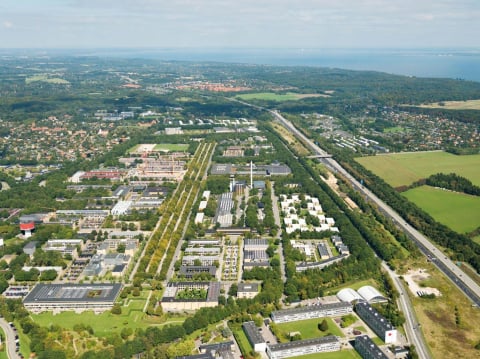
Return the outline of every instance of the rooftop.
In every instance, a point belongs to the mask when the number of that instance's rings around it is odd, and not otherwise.
[[[335,343],[339,342],[336,336],[331,335],[319,338],[308,339],[289,342],[269,345],[270,352],[282,351],[288,349],[299,348],[307,346],[316,345]]]
[[[114,302],[121,290],[122,284],[118,283],[78,284],[50,284],[38,283],[24,299],[24,303],[36,303],[47,302],[51,303],[58,302],[106,302],[104,301]]]

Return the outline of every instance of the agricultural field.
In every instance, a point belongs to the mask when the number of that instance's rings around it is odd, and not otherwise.
[[[427,186],[421,186],[402,193],[407,198],[432,216],[435,220],[447,226],[458,233],[467,233],[472,231],[479,227],[480,205],[480,197],[474,196],[448,191]]]
[[[417,268],[425,269],[430,274],[429,278],[419,282],[420,286],[437,288],[441,292],[441,296],[434,299],[427,299],[414,296],[409,292],[410,297],[423,333],[434,358],[452,359],[463,358],[479,358],[480,354],[474,347],[480,340],[480,309],[472,307],[470,301],[431,263],[426,262],[422,259],[403,261],[400,266],[399,273],[405,273],[408,269]],[[455,313],[456,306],[458,313],[457,319]]]
[[[316,319],[311,319],[292,322],[282,323],[276,325],[278,332],[276,333],[283,333],[288,336],[289,333],[296,332],[301,332],[301,339],[308,339],[322,337],[332,334],[341,337],[345,336],[331,318],[318,318],[314,318]],[[318,329],[318,324],[324,320],[322,319],[326,319],[328,326],[328,331],[323,332]],[[285,338],[280,337],[279,340],[284,341]]]
[[[26,84],[29,84],[35,82],[43,82],[53,84],[70,84],[70,82],[66,80],[59,78],[51,78],[46,74],[39,74],[41,75],[37,75],[29,77],[25,79]]]
[[[480,186],[480,155],[471,155],[459,156],[441,151],[435,151],[431,152],[421,152],[399,153],[356,158],[357,162],[383,179],[393,187],[408,185],[422,178],[426,178],[433,174],[440,173],[455,173],[470,180],[475,185]]]
[[[242,94],[235,97],[245,100],[252,100],[256,99],[257,100],[274,101],[278,102],[289,101],[294,101],[310,97],[329,97],[329,95],[317,94],[301,94],[293,93],[289,92],[284,94],[270,93],[258,93]]]
[[[418,107],[425,108],[438,108],[452,110],[480,110],[480,100],[476,99],[478,100],[455,101],[448,101],[426,104],[424,104]]]

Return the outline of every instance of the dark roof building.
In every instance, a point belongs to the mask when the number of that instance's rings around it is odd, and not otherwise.
[[[356,336],[354,346],[356,351],[358,352],[363,359],[389,359],[372,340],[366,335]]]
[[[367,302],[358,302],[355,306],[356,312],[360,317],[386,344],[391,344],[396,342],[397,338],[397,331],[392,324]]]
[[[255,352],[265,352],[266,348],[266,341],[260,333],[258,328],[253,321],[249,321],[242,324],[242,327],[245,333],[248,340]]]
[[[59,312],[73,310],[76,312],[82,312],[88,310],[92,310],[95,312],[102,312],[111,309],[122,287],[121,283],[73,284],[50,284],[38,283],[25,298],[23,302],[26,309],[32,312],[37,313],[48,311]]]

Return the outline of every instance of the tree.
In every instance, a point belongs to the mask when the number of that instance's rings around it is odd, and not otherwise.
[[[326,319],[322,319],[324,320],[318,324],[318,329],[323,332],[327,331],[329,328],[328,323]]]
[[[121,306],[118,304],[116,304],[112,307],[111,312],[113,314],[120,315],[122,312]]]

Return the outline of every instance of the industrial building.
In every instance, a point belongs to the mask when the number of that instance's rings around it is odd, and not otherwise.
[[[385,318],[367,302],[358,302],[355,306],[355,310],[358,315],[386,344],[391,344],[396,343],[397,339],[397,331],[387,319]]]
[[[353,312],[353,306],[349,303],[337,302],[339,303],[331,303],[322,305],[320,304],[275,311],[274,310],[271,314],[272,321],[276,323],[280,323],[303,320],[324,317],[342,316]]]
[[[337,337],[332,335],[330,335],[325,337],[301,340],[277,344],[271,344],[267,345],[267,354],[270,359],[279,359],[310,354],[325,352],[339,351],[341,348],[341,344]]]

